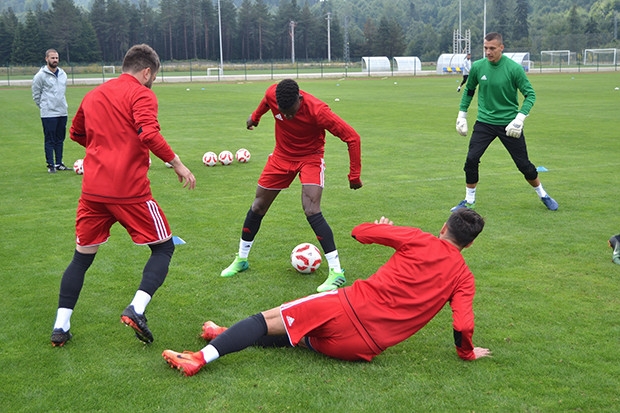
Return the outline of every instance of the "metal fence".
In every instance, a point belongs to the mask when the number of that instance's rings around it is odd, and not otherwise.
[[[436,62],[422,62],[422,70],[400,70],[394,63],[387,71],[375,71],[368,67],[364,69],[361,62],[301,62],[227,63],[221,68],[219,62],[209,61],[176,61],[172,62],[163,62],[157,77],[156,83],[241,81],[258,80],[274,80],[286,78],[328,78],[406,76],[436,76]],[[82,65],[74,64],[66,66],[60,65],[67,73],[69,85],[96,85],[118,76],[121,72],[121,65],[87,64]],[[30,86],[33,78],[40,67],[0,65],[0,86]],[[578,62],[574,65],[544,65],[539,62],[531,62],[530,73],[618,71],[618,65],[583,65]],[[450,74],[439,74],[439,76],[450,76]]]

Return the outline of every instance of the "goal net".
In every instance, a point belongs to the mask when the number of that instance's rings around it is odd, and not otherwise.
[[[115,74],[115,66],[102,66],[102,70],[104,74]]]
[[[541,66],[546,67],[557,67],[568,66],[577,64],[576,53],[569,50],[548,50],[546,51],[541,51]]]
[[[616,65],[617,49],[613,48],[606,49],[584,49],[584,65]]]

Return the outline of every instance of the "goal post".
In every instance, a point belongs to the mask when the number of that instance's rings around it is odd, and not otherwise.
[[[584,49],[584,59],[583,65],[606,65],[615,66],[617,62],[617,49],[613,48],[607,48],[603,49]]]
[[[576,52],[572,52],[569,50],[546,50],[541,52],[541,67],[555,67],[568,66],[577,64]]]
[[[103,67],[102,65],[102,73],[105,74],[115,74],[115,66],[111,65],[112,66],[108,66],[104,65]]]

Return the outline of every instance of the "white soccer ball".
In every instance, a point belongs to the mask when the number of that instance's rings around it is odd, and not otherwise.
[[[209,151],[204,154],[202,159],[203,163],[207,166],[214,166],[218,163],[218,158],[217,154],[211,151]]]
[[[322,260],[321,254],[318,248],[314,245],[310,243],[303,243],[296,246],[291,253],[291,264],[298,272],[306,274],[312,273],[320,267]]]
[[[241,148],[236,152],[235,157],[238,162],[242,163],[246,163],[250,160],[251,156],[250,152],[246,149],[245,148]]]
[[[74,162],[73,167],[73,169],[77,175],[83,175],[84,171],[83,164],[83,159],[78,159]]]
[[[219,162],[223,165],[230,165],[233,161],[233,155],[230,151],[226,150],[223,150],[218,156]]]

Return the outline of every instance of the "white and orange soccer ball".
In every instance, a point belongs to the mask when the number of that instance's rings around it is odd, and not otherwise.
[[[215,166],[218,162],[218,158],[217,154],[211,151],[209,151],[204,154],[202,159],[203,163],[207,166]]]
[[[78,159],[74,162],[73,167],[73,169],[77,175],[83,175],[84,171],[83,164],[83,159]]]
[[[230,151],[226,150],[220,152],[218,156],[219,162],[223,165],[230,165],[233,161],[233,155]]]
[[[238,162],[242,163],[246,163],[250,160],[251,156],[250,152],[246,149],[245,148],[241,148],[236,152],[235,157]]]
[[[321,254],[318,248],[314,245],[310,243],[303,243],[296,246],[291,253],[291,264],[298,272],[306,274],[315,272],[320,266],[322,262]]]

